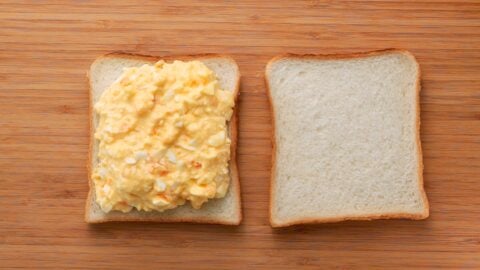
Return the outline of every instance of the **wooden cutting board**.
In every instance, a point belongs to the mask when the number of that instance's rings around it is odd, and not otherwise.
[[[41,268],[192,269],[314,269],[329,267],[345,269],[370,268],[480,268],[480,3],[476,1],[314,1],[298,2],[257,1],[71,1],[61,4],[55,1],[11,1],[0,2],[0,209],[0,268]],[[271,116],[265,90],[263,74],[266,62],[279,53],[341,53],[366,51],[391,47],[408,49],[418,58],[422,71],[421,116],[426,188],[431,206],[431,217],[424,221],[395,220],[303,226],[274,230],[268,224],[268,196],[271,150]],[[240,227],[229,227],[212,225],[120,223],[89,226],[83,221],[84,203],[87,192],[86,160],[88,139],[87,90],[85,72],[96,56],[112,51],[159,55],[208,53],[229,54],[238,61],[243,76],[241,81],[239,159],[244,219]]]

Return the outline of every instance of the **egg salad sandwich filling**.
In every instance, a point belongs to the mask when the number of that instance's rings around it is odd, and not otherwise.
[[[219,64],[209,59],[203,61],[195,59],[169,61],[148,59],[146,63],[135,59],[134,66],[129,66],[122,63],[121,68],[115,67],[118,76],[109,84],[102,82],[106,88],[101,93],[93,93],[94,132],[90,142],[94,145],[94,154],[90,172],[91,184],[91,202],[87,202],[86,222],[99,222],[115,220],[139,220],[170,221],[203,221],[213,223],[226,223],[211,217],[212,212],[217,212],[215,205],[208,207],[206,214],[210,219],[192,213],[196,211],[201,212],[204,204],[210,200],[221,201],[228,193],[232,180],[232,170],[236,170],[236,166],[232,166],[232,143],[230,123],[233,115],[238,83],[233,88],[225,91],[223,87],[231,88],[231,82],[217,78],[217,74],[211,69],[219,69]],[[240,215],[236,209],[233,216],[236,224],[240,221]],[[97,211],[89,210],[89,204],[96,204]],[[128,218],[131,212],[142,217]],[[179,208],[179,218],[175,215],[176,208]],[[93,72],[101,72],[101,68],[97,67]],[[238,194],[238,184],[233,192]],[[239,200],[234,207],[239,209]],[[99,84],[98,80],[93,80],[93,84]],[[90,72],[96,67],[94,62]],[[232,68],[238,70],[236,64]],[[233,204],[230,198],[228,204]]]

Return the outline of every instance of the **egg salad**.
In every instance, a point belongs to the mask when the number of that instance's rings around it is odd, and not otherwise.
[[[92,176],[95,188],[96,201],[104,212],[115,210],[129,213],[133,208],[144,211],[162,211],[175,208],[189,200],[193,208],[198,209],[209,199],[225,197],[228,189],[230,180],[229,174],[230,144],[227,125],[232,115],[234,104],[234,96],[232,92],[221,89],[213,71],[200,61],[175,61],[171,63],[160,61],[152,65],[146,65],[125,69],[120,77],[104,91],[94,108],[99,120],[94,136],[98,143],[97,165],[93,169]]]

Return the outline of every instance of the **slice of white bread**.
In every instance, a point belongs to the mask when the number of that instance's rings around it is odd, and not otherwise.
[[[91,66],[88,75],[90,87],[89,91],[90,101],[90,148],[88,165],[89,191],[86,205],[85,220],[89,223],[99,223],[111,221],[141,221],[164,222],[181,222],[210,223],[230,225],[239,225],[242,217],[241,210],[240,187],[236,161],[237,127],[236,105],[232,118],[228,124],[231,143],[231,157],[229,165],[231,181],[227,195],[223,198],[210,200],[197,210],[192,208],[188,202],[184,205],[164,212],[153,211],[149,212],[133,210],[127,213],[116,211],[104,213],[96,203],[94,183],[91,179],[91,172],[97,162],[98,142],[93,137],[98,120],[93,110],[93,106],[99,99],[103,91],[115,81],[122,73],[124,67],[140,66],[144,64],[152,64],[161,59],[168,61],[179,60],[200,60],[215,73],[222,89],[234,92],[236,101],[239,93],[239,87],[240,75],[238,66],[232,58],[219,55],[201,55],[166,57],[156,57],[135,55],[120,53],[112,53],[97,58]]]
[[[420,126],[419,94],[420,88],[420,70],[415,58],[407,51],[391,49],[382,51],[345,55],[291,55],[276,57],[269,62],[266,69],[266,80],[273,114],[274,132],[274,146],[270,206],[270,222],[273,227],[282,227],[296,224],[391,218],[425,219],[429,214],[428,202],[423,186],[423,168],[419,130]]]

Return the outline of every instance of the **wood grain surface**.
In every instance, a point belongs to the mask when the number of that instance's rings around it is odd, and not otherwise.
[[[348,269],[367,268],[425,268],[480,269],[480,1],[474,1],[258,1],[11,1],[0,1],[0,184],[0,268],[63,269],[71,268],[124,269],[306,269],[332,268]],[[273,229],[268,224],[268,196],[271,150],[271,120],[263,77],[266,61],[279,53],[337,53],[365,51],[392,47],[408,49],[417,57],[422,69],[421,115],[426,189],[431,206],[431,217],[424,221],[391,220],[385,221],[355,222]],[[240,108],[239,168],[242,187],[244,219],[241,226],[231,227],[212,225],[120,223],[89,226],[82,220],[87,192],[88,104],[85,72],[96,56],[112,51],[159,55],[208,53],[229,54],[238,61],[242,74]]]

